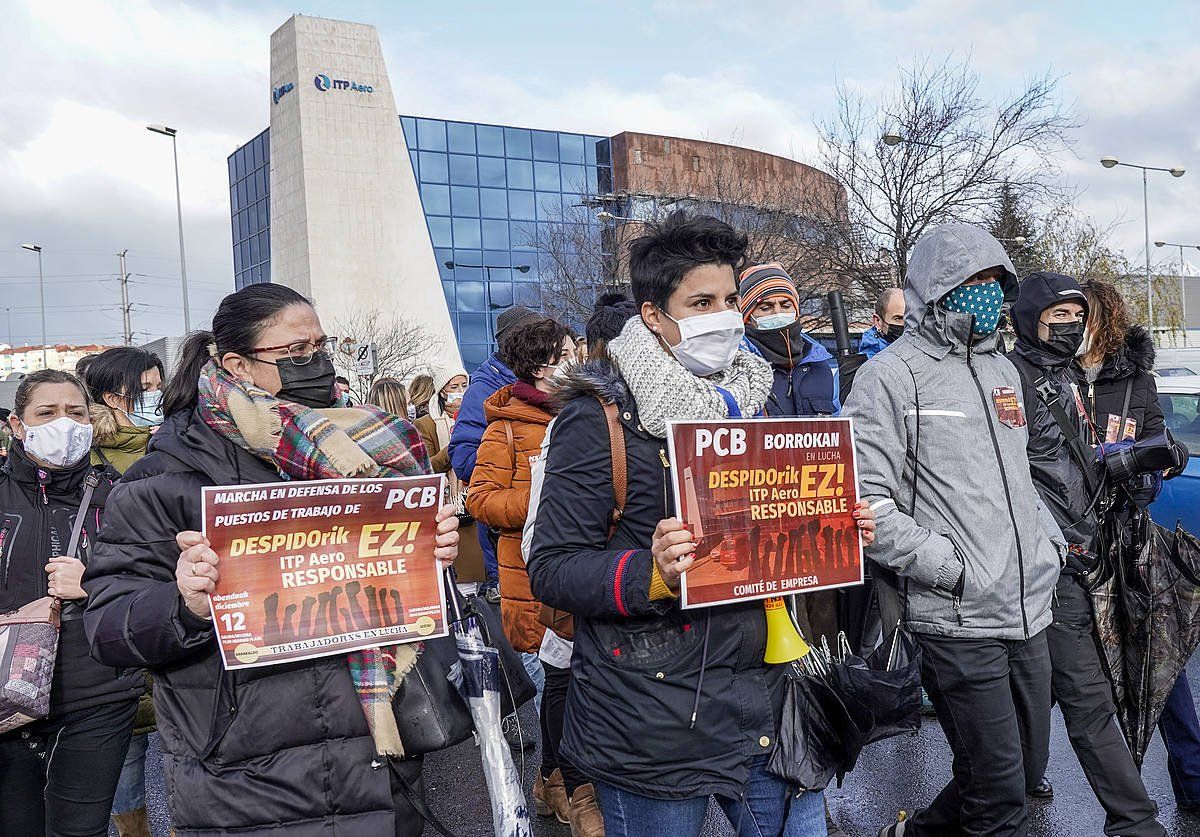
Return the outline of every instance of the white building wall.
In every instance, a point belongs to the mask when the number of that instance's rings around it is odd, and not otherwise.
[[[273,92],[292,84],[293,88],[274,98],[271,108],[271,281],[291,286],[314,300],[326,330],[341,337],[350,318],[378,310],[383,317],[402,316],[421,323],[440,344],[440,363],[447,366],[461,363],[436,263],[376,29],[368,25],[295,15],[271,37],[271,80]],[[370,89],[339,89],[344,82]]]

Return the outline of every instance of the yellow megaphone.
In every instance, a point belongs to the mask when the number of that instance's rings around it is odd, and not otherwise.
[[[800,659],[809,653],[810,648],[797,629],[787,609],[785,601],[781,596],[764,599],[767,625],[767,639],[764,661],[769,664],[779,664],[792,662]]]

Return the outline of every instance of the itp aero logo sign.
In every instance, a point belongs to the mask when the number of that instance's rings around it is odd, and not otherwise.
[[[323,73],[319,73],[314,76],[314,85],[317,90],[324,92],[332,90],[350,90],[363,93],[373,93],[373,86],[362,84],[349,80],[332,78],[327,74]]]
[[[274,104],[277,104],[283,96],[294,89],[294,83],[289,82],[277,87],[272,88],[272,99]]]

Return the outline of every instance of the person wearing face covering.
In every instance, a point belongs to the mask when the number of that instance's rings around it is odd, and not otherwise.
[[[84,385],[67,372],[41,370],[29,374],[18,387],[10,423],[15,435],[7,466],[0,474],[0,613],[11,612],[49,594],[62,602],[60,634],[47,717],[0,734],[0,835],[83,835],[102,837],[108,833],[109,817],[144,682],[137,669],[114,668],[92,659],[82,617],[87,594],[80,584],[84,570],[94,557],[95,540],[116,472],[91,466],[92,427]],[[74,522],[83,514],[83,530],[75,557],[66,557]],[[96,483],[89,493],[84,483],[90,476]]]
[[[82,376],[92,401],[91,412],[93,430],[92,465],[111,467],[122,474],[146,453],[149,440],[162,422],[161,402],[164,379],[162,361],[154,354],[137,347],[117,347],[91,357]],[[152,695],[149,691],[140,700],[134,730],[113,805],[113,820],[120,837],[149,837],[150,830],[145,797],[145,764],[149,733],[154,730],[154,715]]]
[[[1051,665],[1045,632],[1052,620],[1052,600],[1066,546],[1060,527],[1038,495],[1030,473],[1021,377],[1002,353],[996,330],[1005,298],[1016,299],[1018,286],[1013,267],[1001,244],[980,227],[951,223],[929,231],[916,243],[907,270],[905,334],[860,369],[843,414],[854,418],[860,490],[876,513],[877,535],[866,556],[898,576],[903,622],[922,650],[922,679],[954,755],[952,780],[928,807],[881,829],[881,837],[958,834],[1023,835],[1029,830],[1026,794],[1042,780],[1048,750]]]
[[[892,287],[884,290],[877,299],[871,320],[872,324],[863,334],[859,346],[859,351],[869,359],[896,341],[904,332],[904,322],[905,310],[904,293],[901,288]]]
[[[88,365],[83,379],[88,388],[92,402],[91,411],[94,433],[92,459],[93,465],[110,465],[121,474],[145,454],[151,436],[163,420],[161,407],[164,379],[162,362],[155,354],[137,347],[118,347],[96,355]]]
[[[1077,281],[1061,274],[1040,272],[1025,277],[1011,315],[1018,338],[1010,357],[1023,379],[1023,400],[1029,421],[1028,453],[1035,486],[1061,527],[1071,548],[1055,588],[1053,622],[1046,634],[1052,662],[1052,695],[1062,712],[1070,740],[1086,776],[1106,814],[1105,835],[1164,835],[1166,830],[1156,821],[1157,806],[1149,797],[1117,722],[1111,687],[1095,643],[1091,599],[1082,579],[1097,561],[1099,524],[1093,496],[1101,480],[1095,465],[1071,449],[1075,439],[1086,440],[1086,418],[1080,414],[1073,364],[1083,341],[1089,301]],[[1042,782],[1040,796],[1050,796],[1050,783]],[[1055,413],[1069,420],[1068,428],[1061,427]],[[1091,447],[1077,446],[1085,454]]]
[[[93,656],[107,665],[152,671],[172,823],[178,836],[265,833],[286,837],[317,834],[419,835],[423,831],[421,758],[407,758],[390,702],[416,663],[413,646],[393,646],[233,672],[225,672],[212,626],[209,599],[223,569],[202,532],[202,487],[426,474],[429,466],[418,432],[405,420],[371,406],[336,408],[333,344],[309,301],[282,284],[255,284],[223,298],[212,320],[212,331],[189,334],[163,401],[164,420],[145,455],[127,471],[109,499],[108,516],[83,582],[89,598],[84,618]],[[457,556],[457,520],[452,506],[439,511],[435,556],[445,564]]]
[[[765,765],[776,739],[786,667],[765,664],[766,626],[764,606],[759,600],[683,611],[678,598],[681,573],[692,565],[697,545],[672,506],[666,436],[668,420],[716,420],[760,415],[771,396],[774,374],[771,364],[740,346],[745,332],[735,276],[743,263],[748,240],[719,219],[676,212],[631,243],[628,260],[637,312],[607,344],[604,358],[571,370],[560,385],[561,410],[549,427],[533,477],[523,547],[533,595],[538,601],[574,614],[574,640],[560,754],[594,783],[607,837],[671,835],[698,837],[713,795],[739,835],[826,835],[822,792],[801,792],[767,772]],[[623,514],[614,520],[613,450],[605,405],[611,405],[625,451],[626,497]],[[853,512],[869,543],[874,518],[862,505]]]

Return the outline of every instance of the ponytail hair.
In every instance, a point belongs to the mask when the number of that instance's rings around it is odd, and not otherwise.
[[[174,374],[163,392],[163,416],[194,409],[198,399],[198,383],[201,371],[210,359],[233,353],[249,357],[261,333],[273,323],[283,310],[293,305],[311,305],[308,299],[287,286],[269,283],[252,284],[222,299],[214,318],[212,331],[194,331],[188,334],[179,352]]]

